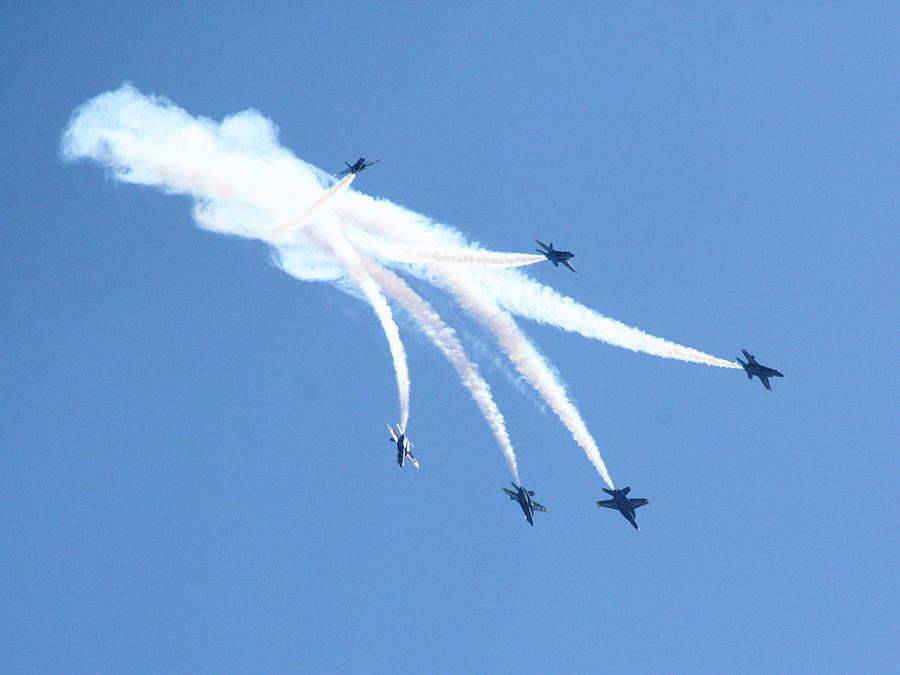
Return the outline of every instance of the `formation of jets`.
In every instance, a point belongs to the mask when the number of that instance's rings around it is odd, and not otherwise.
[[[629,498],[630,486],[620,489],[603,489],[612,499],[596,501],[597,507],[617,510],[637,531],[638,527],[634,510],[651,502],[645,498]],[[547,508],[531,499],[536,493],[512,482],[515,492],[503,486],[502,491],[520,506],[528,523],[534,526],[534,512],[548,512]],[[759,364],[754,356],[745,349],[741,349],[747,362],[737,359],[749,378],[758,377],[766,389],[770,390],[769,377],[783,377],[782,373],[775,369]],[[411,451],[413,445],[405,433],[398,425],[396,430],[388,423],[390,439],[396,446],[398,466],[403,467],[407,460],[418,470],[419,463]],[[552,242],[548,245],[535,239],[541,249],[535,249],[556,267],[561,263],[573,272],[578,272],[569,261],[574,257],[574,253],[555,249]],[[347,168],[335,174],[336,176],[355,175],[382,160],[366,161],[364,157],[359,157],[354,164],[345,163]]]

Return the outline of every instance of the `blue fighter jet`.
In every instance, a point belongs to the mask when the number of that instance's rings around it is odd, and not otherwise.
[[[636,521],[635,510],[639,507],[650,503],[649,499],[639,498],[633,498],[629,499],[627,496],[630,491],[630,486],[625,488],[612,490],[603,488],[604,492],[612,496],[614,499],[606,500],[601,500],[596,502],[598,507],[614,509],[619,511],[632,525],[635,529],[640,530]]]
[[[347,168],[335,174],[338,177],[350,174],[357,174],[369,167],[380,162],[380,159],[367,162],[362,156],[352,165],[351,164],[344,162]]]
[[[510,497],[510,499],[518,502],[524,514],[527,521],[530,525],[534,526],[534,511],[547,512],[547,508],[536,502],[532,498],[536,492],[527,490],[511,481],[511,483],[516,490],[516,493],[504,487],[501,490]]]
[[[549,246],[538,240],[533,240],[545,250],[534,249],[543,255],[557,267],[561,263],[573,272],[578,272],[569,261],[575,254],[569,251],[565,251],[554,249],[552,241]]]
[[[419,463],[412,453],[411,449],[413,445],[404,432],[401,432],[398,424],[396,432],[390,424],[387,425],[390,435],[390,441],[396,444],[397,451],[397,463],[402,468],[407,458],[415,468],[419,470]]]
[[[746,372],[748,379],[752,380],[754,375],[758,377],[767,390],[772,390],[769,381],[769,377],[783,377],[783,374],[777,370],[762,365],[758,363],[753,355],[749,353],[746,349],[742,349],[743,354],[749,360],[746,363],[739,358],[736,357],[737,362],[743,367]]]

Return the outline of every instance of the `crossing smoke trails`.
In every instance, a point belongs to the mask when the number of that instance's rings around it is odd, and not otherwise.
[[[646,333],[600,314],[510,268],[544,261],[541,255],[493,252],[470,244],[459,232],[385,200],[379,200],[349,190],[354,174],[333,185],[333,178],[279,146],[276,127],[256,111],[245,111],[225,118],[221,123],[191,116],[164,98],[143,95],[128,84],[101,95],[79,107],[63,134],[62,151],[67,160],[90,158],[105,166],[117,181],[154,186],[167,193],[191,195],[195,222],[205,229],[269,242],[278,265],[297,279],[353,284],[373,308],[386,335],[394,364],[400,403],[400,426],[406,429],[409,411],[409,380],[405,353],[387,296],[406,311],[449,360],[484,415],[518,483],[516,460],[503,418],[475,364],[468,359],[454,330],[396,274],[383,266],[390,265],[450,291],[466,311],[488,328],[523,378],[530,383],[562,421],[609,487],[613,485],[594,440],[553,370],[517,326],[510,313],[634,351],[726,368],[738,368],[736,364]],[[297,215],[297,205],[309,205]]]

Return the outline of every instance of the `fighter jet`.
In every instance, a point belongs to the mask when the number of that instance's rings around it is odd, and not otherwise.
[[[603,488],[604,492],[612,496],[614,499],[606,500],[601,500],[596,502],[598,507],[614,509],[619,511],[632,525],[635,529],[639,530],[635,515],[635,509],[650,503],[648,499],[640,498],[633,498],[629,499],[626,495],[630,492],[630,486],[625,488],[612,490]]]
[[[769,377],[783,377],[783,374],[777,370],[759,364],[755,359],[754,355],[750,354],[746,349],[742,349],[743,354],[749,360],[746,363],[736,356],[737,361],[743,367],[746,372],[748,379],[752,380],[754,375],[758,377],[767,390],[772,390],[769,381]]]
[[[501,490],[510,497],[510,499],[518,502],[524,514],[527,521],[530,525],[534,526],[534,511],[547,512],[547,508],[532,500],[535,493],[534,491],[529,491],[511,481],[511,483],[516,490],[516,493],[504,487]]]
[[[389,423],[387,426],[390,434],[389,440],[396,444],[397,452],[397,463],[402,468],[407,458],[415,468],[419,470],[419,463],[411,452],[412,443],[405,434],[400,432],[399,425],[396,432]]]
[[[335,174],[338,177],[350,174],[357,174],[369,167],[380,162],[380,159],[367,162],[362,156],[352,165],[351,164],[344,162],[347,168]]]
[[[545,250],[534,249],[543,255],[557,267],[560,262],[573,272],[578,272],[569,261],[575,255],[571,252],[558,250],[554,249],[552,242],[548,246],[540,241],[534,240]]]

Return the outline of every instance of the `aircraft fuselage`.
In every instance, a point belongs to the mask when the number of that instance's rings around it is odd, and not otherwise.
[[[748,379],[752,380],[754,375],[758,377],[765,388],[771,389],[768,380],[771,377],[785,377],[780,371],[763,365],[758,363],[753,355],[749,353],[746,349],[742,349],[742,352],[747,359],[746,363],[739,358],[735,358],[746,372]]]

